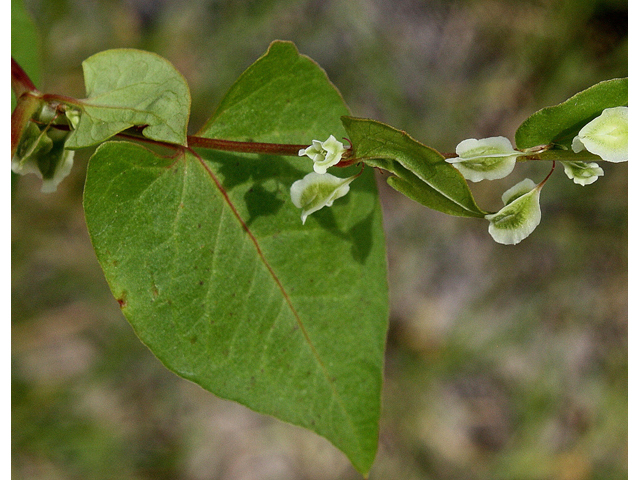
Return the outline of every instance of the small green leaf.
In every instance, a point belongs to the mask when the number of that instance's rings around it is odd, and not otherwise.
[[[573,96],[561,104],[544,108],[535,113],[525,120],[515,133],[516,146],[521,149],[554,143],[570,148],[573,139],[584,125],[597,116],[606,108],[628,105],[628,78],[621,78],[601,82]]]
[[[74,105],[81,110],[79,122],[66,143],[68,148],[80,148],[99,144],[118,133],[134,126],[144,126],[143,135],[151,139],[164,142],[186,145],[186,134],[191,101],[188,86],[184,78],[168,61],[153,53],[131,49],[117,49],[101,52],[90,57],[82,63],[87,94],[87,98]]]
[[[366,171],[353,182],[348,196],[308,218],[305,226],[288,193],[291,185],[313,169],[307,158],[228,153],[203,149],[163,158],[138,145],[110,141],[97,149],[88,168],[84,202],[87,224],[96,253],[111,288],[139,337],[169,369],[223,398],[235,400],[257,411],[318,432],[343,451],[362,474],[370,469],[377,451],[383,365],[388,311],[385,251],[380,209],[373,171]],[[238,79],[200,135],[220,138],[310,144],[312,139],[345,136],[339,117],[348,112],[339,94],[316,63],[298,53],[292,43],[277,42]]]
[[[451,215],[482,218],[486,213],[478,207],[464,178],[457,169],[448,163],[440,153],[416,141],[404,132],[377,121],[345,116],[342,121],[353,147],[355,158],[363,160],[368,165],[388,170],[397,176],[388,178],[388,182],[392,187],[416,201],[428,207]]]

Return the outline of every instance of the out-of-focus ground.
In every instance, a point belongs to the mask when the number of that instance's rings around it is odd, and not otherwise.
[[[518,246],[499,246],[487,234],[487,222],[448,217],[419,206],[380,183],[388,248],[391,307],[379,452],[370,479],[594,480],[627,479],[627,164],[602,164],[606,175],[589,187],[576,186],[557,170],[542,192],[542,224]],[[187,77],[193,96],[192,132],[206,120],[236,77],[277,39],[294,40],[300,51],[318,61],[342,93],[353,114],[388,122],[440,151],[451,152],[463,138],[504,135],[512,139],[518,124],[537,109],[559,102],[598,81],[627,75],[627,2],[597,0],[449,1],[389,0],[208,0],[55,0],[27,0],[42,36],[44,91],[84,97],[80,62],[93,53],[118,46],[151,50],[169,59]],[[12,473],[14,479],[321,480],[359,478],[343,455],[318,436],[220,399],[167,371],[135,336],[109,291],[90,245],[80,204],[88,152],[77,153],[74,170],[53,195],[41,195],[37,178],[19,178],[12,206],[12,438]],[[483,208],[498,209],[502,192],[526,176],[540,182],[550,165],[520,165],[508,179],[472,185]]]

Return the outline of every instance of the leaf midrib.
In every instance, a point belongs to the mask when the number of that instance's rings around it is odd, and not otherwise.
[[[348,412],[340,394],[337,390],[334,381],[310,337],[308,332],[290,296],[282,283],[263,253],[258,241],[242,218],[222,184],[213,171],[199,155],[192,151],[192,153],[209,176],[217,189],[221,194],[225,203],[230,209],[233,215],[240,224],[241,228],[247,233],[260,259],[267,269],[271,277],[280,291],[289,309],[292,313],[302,333],[306,343],[308,344],[313,356],[320,368],[327,383],[330,387],[333,395],[344,414],[352,433],[352,437],[357,442],[362,453],[364,451],[361,444],[351,417]]]

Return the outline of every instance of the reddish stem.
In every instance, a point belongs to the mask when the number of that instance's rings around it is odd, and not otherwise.
[[[35,93],[39,91],[37,89],[29,77],[19,64],[11,57],[11,84],[17,98],[19,98],[25,93],[31,92]]]
[[[306,149],[308,145],[249,142],[218,139],[213,139],[194,136],[187,136],[187,142],[190,148],[206,148],[226,151],[275,155],[298,156],[300,150]],[[37,93],[41,100],[47,102],[58,102],[72,104],[80,104],[78,100],[73,98],[55,94],[40,94],[33,83],[28,76],[16,61],[12,57],[12,86],[18,98],[25,93]],[[18,136],[17,141],[22,129],[12,129],[12,152],[14,143],[14,136]]]
[[[543,181],[538,184],[537,188],[540,189],[541,189],[550,177],[554,171],[556,166],[556,161],[554,160],[550,171]]]
[[[309,145],[284,144],[270,143],[244,142],[219,139],[213,139],[195,136],[187,136],[188,145],[193,148],[207,148],[219,150],[247,153],[258,153],[274,155],[298,156],[298,152],[302,149],[306,149]]]
[[[17,105],[11,116],[11,157],[13,158],[18,146],[21,137],[27,125],[31,118],[37,110],[40,103],[38,98],[34,96],[31,93],[27,92],[20,97],[19,97]]]

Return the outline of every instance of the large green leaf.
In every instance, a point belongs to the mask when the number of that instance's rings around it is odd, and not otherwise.
[[[98,144],[126,129],[135,126],[145,126],[143,133],[147,138],[165,142],[186,145],[186,136],[190,105],[190,96],[187,83],[183,77],[167,60],[153,53],[132,49],[114,49],[95,54],[83,62],[83,68],[87,97],[78,103],[81,113],[80,120],[75,131],[70,136],[66,144],[67,148],[80,148]]]
[[[110,142],[98,148],[90,162],[85,190],[85,213],[92,242],[112,290],[140,338],[168,368],[224,398],[235,400],[257,411],[315,431],[343,450],[362,474],[370,469],[377,447],[384,348],[388,310],[385,251],[380,208],[372,172],[366,172],[353,183],[350,194],[309,217],[304,227],[289,197],[289,186],[313,168],[309,159],[199,150],[165,158],[135,144]],[[348,110],[322,70],[288,43],[278,42],[240,77],[200,135],[308,144],[313,139],[345,135],[338,117]]]
[[[601,114],[602,109],[626,105],[628,101],[628,78],[621,78],[601,82],[578,93],[561,104],[544,108],[536,112],[524,121],[515,133],[516,146],[521,149],[554,143],[559,144],[566,148],[570,148],[572,140],[581,128],[592,119]]]
[[[486,213],[477,206],[466,181],[457,169],[446,162],[443,156],[435,150],[424,145],[410,137],[407,133],[374,120],[344,116],[342,120],[352,145],[355,157],[372,166],[385,169],[396,175],[388,178],[388,183],[397,190],[416,201],[430,208],[452,215],[483,218]]]
[[[23,0],[11,0],[11,55],[28,75],[33,83],[38,86],[40,82],[40,43],[35,26],[24,6]],[[15,108],[15,102],[11,109]]]

